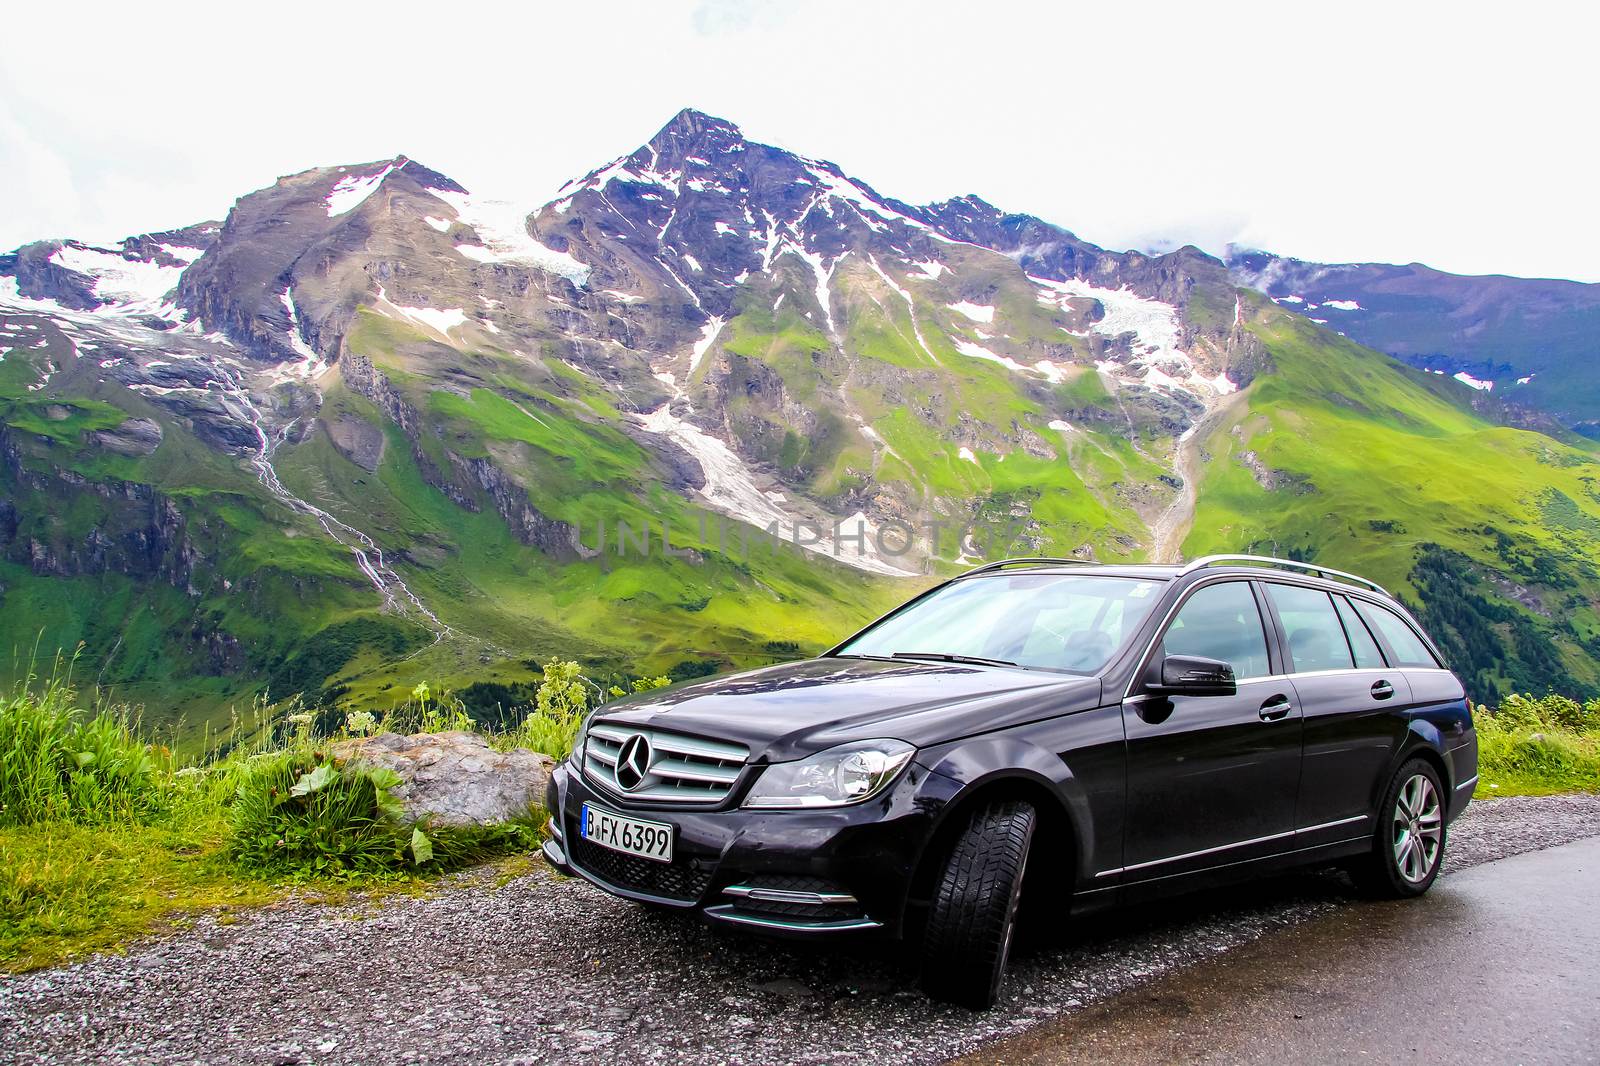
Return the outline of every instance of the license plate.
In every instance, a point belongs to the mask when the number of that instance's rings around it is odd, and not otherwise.
[[[673,857],[673,827],[668,824],[637,819],[586,804],[582,808],[580,834],[583,838],[601,846],[654,861],[670,863]]]

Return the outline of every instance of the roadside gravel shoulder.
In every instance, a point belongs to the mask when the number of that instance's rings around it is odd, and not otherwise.
[[[482,871],[446,884],[434,894],[328,906],[294,905],[263,909],[227,926],[205,917],[193,928],[116,955],[0,980],[0,1062],[446,1062],[464,1058],[513,1063],[588,1061],[775,1063],[855,1062],[866,1054],[878,1065],[937,1061],[1070,1011],[1351,901],[1348,885],[1333,873],[1300,875],[1093,919],[1063,945],[1020,952],[1001,1007],[981,1014],[931,1003],[915,990],[910,973],[880,949],[786,945],[720,932],[696,922],[649,912],[538,867],[503,884]],[[1600,834],[1600,795],[1479,801],[1452,827],[1445,871]]]

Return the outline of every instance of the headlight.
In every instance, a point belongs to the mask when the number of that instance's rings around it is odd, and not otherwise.
[[[805,759],[766,766],[743,805],[748,808],[785,809],[835,807],[863,801],[882,791],[896,778],[915,752],[914,746],[898,740],[884,739],[841,745]]]

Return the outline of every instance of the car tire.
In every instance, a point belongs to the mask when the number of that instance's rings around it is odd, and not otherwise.
[[[1427,892],[1436,879],[1442,866],[1447,834],[1445,819],[1445,791],[1436,769],[1424,759],[1412,759],[1400,767],[1383,796],[1371,851],[1348,865],[1352,877],[1363,893],[1378,898],[1412,898]]]
[[[991,1007],[998,997],[1015,932],[1018,903],[1037,818],[1036,810],[1024,801],[1008,800],[988,804],[974,811],[945,858],[934,891],[923,939],[921,986],[930,997],[979,1010]]]

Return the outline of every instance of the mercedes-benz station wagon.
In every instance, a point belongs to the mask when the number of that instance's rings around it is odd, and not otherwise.
[[[935,586],[819,657],[651,692],[603,706],[585,722],[572,754],[552,772],[548,861],[621,897],[767,933],[813,937],[867,933],[908,940],[920,954],[923,987],[933,996],[980,1008],[996,1000],[1020,912],[1054,918],[1294,865],[1342,862],[1369,891],[1400,898],[1425,893],[1439,873],[1449,824],[1467,805],[1477,779],[1477,740],[1464,688],[1414,618],[1373,581],[1308,564],[1249,556],[1213,556],[1180,566],[1087,564],[1053,558],[997,561]]]

